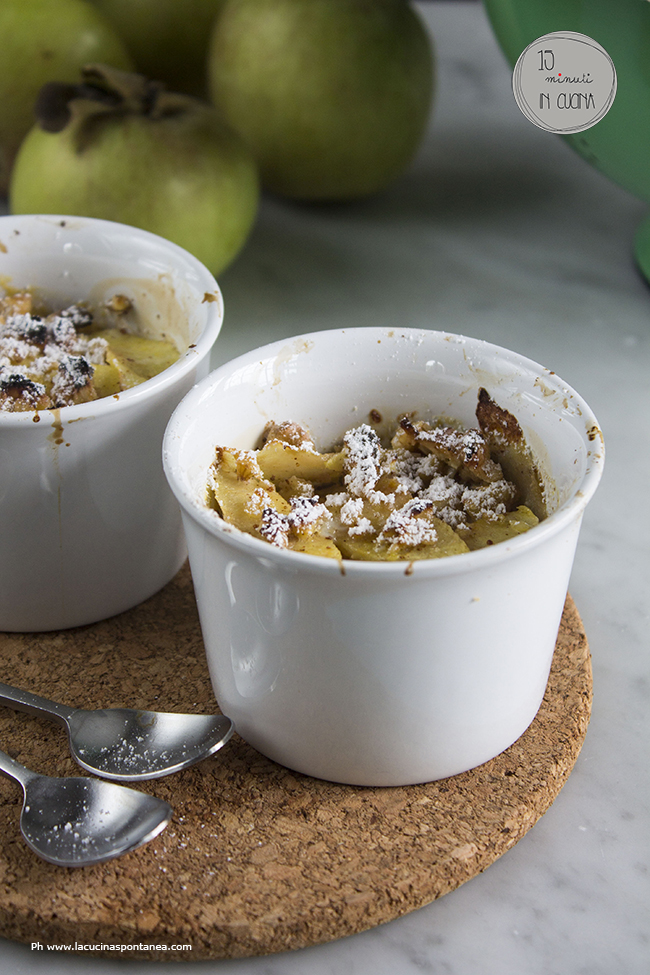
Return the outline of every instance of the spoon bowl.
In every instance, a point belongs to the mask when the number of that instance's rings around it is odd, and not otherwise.
[[[203,715],[148,711],[121,708],[93,710],[74,709],[0,682],[0,704],[53,720],[67,728],[71,753],[82,768],[104,778],[120,781],[135,781],[162,777],[178,771],[214,754],[229,740],[235,730],[232,721],[223,715]]]
[[[97,864],[124,854],[150,841],[164,829],[172,817],[172,808],[163,800],[114,783],[82,777],[51,777],[34,773],[0,751],[0,770],[20,783],[23,787],[24,801],[20,819],[20,827],[24,840],[33,852],[43,859],[58,866],[75,867]]]
[[[233,723],[222,715],[183,714],[123,709],[76,710],[68,720],[69,746],[75,759],[84,769],[109,779],[131,781],[161,777],[180,770],[214,754],[233,734]]]

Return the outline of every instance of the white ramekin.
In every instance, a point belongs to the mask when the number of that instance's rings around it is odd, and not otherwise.
[[[176,410],[164,435],[163,458],[167,478],[181,506],[208,662],[217,700],[245,740],[267,756],[295,770],[318,777],[358,785],[401,785],[447,777],[481,764],[511,745],[534,719],[545,690],[583,512],[601,477],[605,450],[598,424],[586,403],[552,372],[510,351],[474,339],[428,330],[358,328],[309,334],[258,349],[219,368],[188,394]],[[511,541],[466,554],[413,564],[345,562],[343,574],[335,561],[280,549],[230,527],[204,504],[206,473],[217,445],[253,447],[266,421],[290,419],[308,425],[321,449],[330,446],[347,428],[365,421],[373,408],[389,419],[416,408],[421,414],[446,414],[474,426],[477,391],[481,386],[518,418],[542,470],[552,514],[537,527]]]
[[[36,414],[0,412],[0,631],[35,631],[65,628],[94,622],[135,606],[167,583],[182,564],[186,551],[178,508],[165,479],[160,458],[163,432],[173,409],[194,383],[208,372],[209,354],[221,327],[224,307],[216,281],[206,268],[186,251],[158,236],[127,226],[89,218],[33,215],[0,217],[0,283],[16,288],[34,288],[56,308],[84,300],[99,304],[117,292],[132,298],[144,320],[150,337],[169,336],[182,352],[179,360],[158,376],[117,396]]]

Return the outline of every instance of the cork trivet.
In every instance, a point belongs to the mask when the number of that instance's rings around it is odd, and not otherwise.
[[[377,788],[341,786],[294,773],[267,760],[236,736],[214,757],[178,774],[138,786],[169,801],[175,810],[172,822],[156,840],[125,856],[94,867],[61,869],[38,859],[22,842],[18,824],[23,794],[17,784],[0,775],[0,936],[28,943],[139,946],[119,957],[197,960],[258,955],[322,943],[386,922],[436,899],[481,872],[519,840],[551,805],[571,771],[586,733],[591,705],[591,667],[587,641],[576,607],[568,596],[543,706],[529,729],[503,754],[476,769],[448,779],[420,786]],[[189,570],[185,567],[163,591],[133,610],[93,626],[46,634],[0,634],[1,679],[73,706],[88,707],[130,706],[201,712],[216,711],[207,670]],[[65,731],[44,720],[0,707],[0,747],[35,771],[53,775],[84,774],[69,756]],[[156,950],[155,946],[192,945],[192,951]],[[92,953],[116,958],[115,948]]]

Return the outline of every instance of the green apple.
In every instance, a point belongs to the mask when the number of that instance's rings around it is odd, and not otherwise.
[[[202,96],[206,95],[207,73],[207,56],[211,27],[224,0],[91,0],[92,4],[113,23],[134,59],[136,70],[149,78],[164,81],[171,90]]]
[[[305,200],[343,200],[368,195],[384,188],[401,173],[413,156],[427,127],[433,88],[433,53],[431,41],[417,13],[406,0],[226,0],[214,27],[209,58],[210,98],[248,142],[257,161],[264,186],[279,194]]]
[[[82,85],[45,85],[35,103],[39,122],[27,135],[16,158],[10,186],[10,206],[12,213],[58,213],[109,219],[149,230],[189,250],[216,275],[232,261],[245,242],[256,215],[259,191],[256,165],[244,143],[209,104],[189,96],[166,92],[163,86],[136,75],[97,65],[84,68]]]
[[[132,67],[131,59],[115,30],[102,15],[83,0],[3,0],[0,4],[0,41],[2,48],[0,59],[0,194],[5,194],[13,160],[20,143],[34,123],[33,107],[36,96],[42,85],[51,80],[76,81],[81,68],[85,63],[100,61],[128,70]]]

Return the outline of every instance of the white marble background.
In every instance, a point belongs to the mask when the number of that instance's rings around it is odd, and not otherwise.
[[[605,478],[586,516],[571,587],[589,636],[594,666],[594,706],[590,730],[572,776],[549,812],[515,848],[486,871],[443,899],[403,918],[355,937],[293,953],[252,959],[192,963],[197,975],[638,975],[650,972],[648,731],[650,662],[648,656],[649,519],[647,508],[649,469],[650,290],[634,269],[630,239],[646,207],[587,166],[556,137],[534,127],[520,113],[511,94],[510,75],[478,2],[422,4],[421,8],[437,43],[440,87],[428,137],[409,173],[379,199],[344,207],[307,208],[266,199],[250,243],[235,265],[222,276],[227,321],[217,347],[215,363],[276,338],[322,328],[376,324],[443,328],[481,337],[524,353],[556,371],[588,400],[604,429],[608,453]],[[115,962],[33,952],[26,946],[0,941],[0,975],[47,972],[56,975],[157,975],[169,969],[165,963]]]

